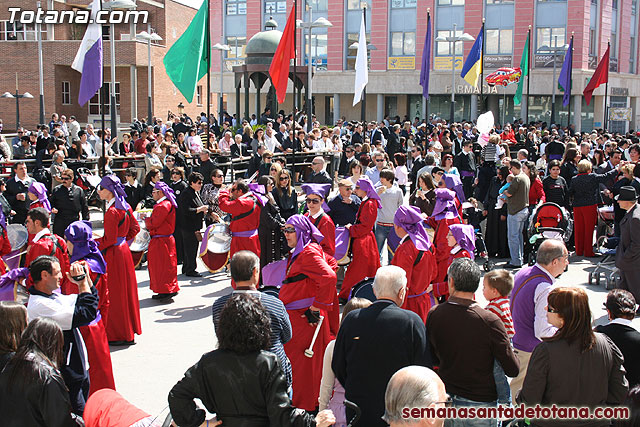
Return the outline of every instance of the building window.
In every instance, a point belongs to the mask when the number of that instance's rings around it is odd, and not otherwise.
[[[360,0],[347,0],[347,9],[350,10],[361,10],[362,8],[362,3],[364,3],[364,1]],[[367,1],[368,6],[368,10],[371,11],[371,0]]]
[[[196,100],[197,106],[202,106],[202,86],[200,85],[197,86]]]
[[[618,58],[617,45],[617,30],[618,24],[617,26],[618,20],[618,4],[617,0],[612,0],[611,28],[611,58]]]
[[[101,115],[101,96],[105,96],[105,104],[104,115],[110,115],[110,94],[111,86],[110,82],[105,82],[104,86],[90,99],[89,104],[89,115]],[[120,114],[120,83],[116,81],[115,86],[116,110],[116,114]]]
[[[391,7],[394,8],[415,8],[417,5],[417,0],[391,0]]]
[[[391,37],[390,56],[415,56],[415,32],[391,32]]]
[[[557,36],[557,46],[562,47],[565,43],[565,27],[537,27],[537,49],[552,48],[554,47],[555,39]]]
[[[318,12],[327,11],[328,9],[328,0],[310,0],[311,7],[314,12]]]
[[[597,51],[597,40],[596,29],[590,29],[589,32],[589,55],[592,56],[596,56],[597,54],[596,49]]]
[[[228,36],[225,41],[230,48],[226,53],[227,58],[241,58],[245,57],[246,36]]]
[[[246,0],[226,0],[226,15],[246,15]],[[286,5],[285,8],[286,10]]]
[[[511,55],[513,50],[513,44],[512,29],[486,29],[486,42],[485,53],[489,55]]]
[[[71,103],[70,90],[70,82],[68,81],[62,81],[62,92],[61,90],[62,96],[62,104],[65,105],[70,105]]]
[[[347,64],[346,70],[355,70],[355,64],[357,53],[357,47],[351,47],[353,44],[358,42],[359,33],[347,33]],[[366,39],[368,45],[370,42],[370,33],[366,33]],[[370,60],[370,55],[368,55],[368,56]]]
[[[464,6],[465,2],[464,0],[438,0],[438,3],[436,3],[440,6],[445,6],[449,5],[456,6]]]
[[[23,24],[20,22],[16,22],[12,23],[8,21],[0,21],[0,41],[37,41],[36,34],[35,24]],[[43,40],[47,40],[46,25],[41,25],[41,36]]]
[[[636,38],[635,36],[630,38],[630,62],[629,73],[635,74],[635,66],[636,46]]]
[[[436,56],[452,56],[451,47],[452,47],[450,42],[436,42]],[[449,30],[438,30],[436,36],[437,37],[450,37],[453,31]],[[455,49],[455,55],[463,55],[463,42],[457,42]],[[455,32],[455,36],[460,36],[463,34],[463,30],[458,30]]]
[[[327,60],[327,34],[312,34],[311,39],[311,55],[314,65],[322,69],[326,70]],[[308,40],[308,35],[305,35],[304,39],[305,47],[305,64],[308,64],[309,51]]]
[[[513,4],[514,2],[514,0],[486,0],[486,3],[489,4]]]
[[[287,10],[286,9],[286,1],[273,1],[269,0],[264,3],[264,11],[266,15],[281,14],[281,13],[286,14]]]

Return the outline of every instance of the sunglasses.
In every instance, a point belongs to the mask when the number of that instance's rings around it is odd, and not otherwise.
[[[311,203],[313,204],[317,204],[321,203],[321,199],[309,198],[307,198],[306,201],[307,204]]]
[[[379,163],[384,162],[384,159],[376,159],[377,164],[379,161]]]
[[[286,227],[282,229],[283,233],[288,234],[295,233],[295,228],[292,228]]]
[[[73,178],[67,177],[61,177],[61,180],[64,181],[69,181]]]
[[[279,181],[285,181],[291,179],[287,176],[283,176],[279,178]]]
[[[222,178],[225,176],[221,175],[215,175],[214,178]]]
[[[559,313],[559,311],[549,306],[548,305],[547,310],[549,313],[553,313],[555,314]]]
[[[271,168],[270,171],[272,172],[276,172],[279,171],[275,168]]]

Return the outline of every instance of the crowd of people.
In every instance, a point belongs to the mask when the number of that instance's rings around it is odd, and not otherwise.
[[[75,425],[80,416],[94,425],[106,425],[115,416],[152,426],[149,415],[125,402],[115,391],[109,346],[130,346],[142,331],[134,260],[128,245],[144,227],[150,235],[146,261],[154,300],[169,304],[179,295],[178,266],[185,277],[201,278],[197,260],[212,224],[228,224],[231,241],[228,255],[232,292],[213,303],[213,320],[219,348],[204,355],[169,392],[169,406],[176,425],[284,425],[327,425],[394,426],[418,422],[422,425],[497,426],[503,419],[408,419],[404,409],[429,407],[482,408],[527,404],[597,407],[627,405],[637,418],[640,333],[631,327],[640,293],[635,264],[640,258],[640,165],[640,144],[636,133],[609,134],[601,130],[583,134],[543,123],[512,123],[482,136],[471,122],[389,120],[362,123],[340,120],[330,129],[313,119],[308,133],[305,118],[273,114],[266,109],[257,128],[226,114],[219,122],[213,117],[169,117],[169,121],[136,122],[120,144],[106,132],[79,128],[74,118],[67,123],[56,115],[34,135],[18,138],[12,176],[0,184],[1,256],[11,252],[6,223],[25,224],[29,237],[22,268],[10,269],[0,280],[0,289],[23,279],[30,295],[26,312],[16,302],[0,304],[0,348],[4,369],[0,375],[0,410],[18,425]],[[597,258],[601,235],[618,246],[619,289],[610,292],[605,303],[611,323],[593,330],[588,296],[581,287],[559,287],[554,283],[567,267],[571,250],[579,257]],[[114,172],[103,176],[95,192],[105,205],[102,236],[95,236],[89,221],[88,200],[77,173],[65,160],[95,157],[104,150],[108,154],[145,154],[143,170],[124,158]],[[538,209],[550,203],[574,225],[555,238],[542,235],[532,244],[530,230],[541,228]],[[50,174],[27,174],[26,152],[41,154],[39,169],[50,156]],[[610,205],[615,218],[610,231],[598,226],[598,209]],[[501,268],[481,273],[479,259],[509,259]],[[582,420],[584,426],[633,425],[634,420]],[[315,156],[309,164],[296,164],[289,156],[306,151]],[[556,420],[534,419],[533,426],[558,425]],[[475,295],[481,286],[487,307],[478,306]],[[217,420],[207,420],[205,411],[196,407],[196,397]],[[55,146],[34,147],[45,134]],[[246,158],[246,163],[228,164],[231,158]]]

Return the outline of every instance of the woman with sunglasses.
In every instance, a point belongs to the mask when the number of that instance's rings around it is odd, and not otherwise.
[[[335,271],[337,265],[332,257],[325,253],[319,243],[325,238],[306,216],[294,215],[287,222],[283,229],[288,246],[292,249],[287,259],[286,276],[280,289],[279,297],[285,305],[291,321],[292,331],[292,338],[285,346],[285,351],[291,362],[293,377],[293,405],[309,411],[317,410],[324,350],[331,338],[328,322],[323,320],[313,348],[313,357],[307,357],[304,350],[309,347],[321,317],[326,320],[333,305],[337,279]]]
[[[297,194],[292,184],[290,171],[286,169],[282,169],[276,176],[276,180],[275,187],[272,194],[276,203],[280,210],[280,215],[286,220],[298,212],[297,199]]]
[[[211,181],[213,182],[204,185],[201,192],[201,198],[204,204],[208,205],[209,209],[205,217],[205,222],[207,226],[220,221],[226,214],[219,208],[218,199],[218,194],[224,183],[224,175],[222,171],[216,168],[211,172]]]

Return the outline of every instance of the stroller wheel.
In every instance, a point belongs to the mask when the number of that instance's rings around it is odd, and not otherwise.
[[[483,267],[484,271],[486,271],[487,272],[492,270],[494,265],[493,264],[491,261],[488,260],[484,262]]]
[[[600,286],[600,274],[597,274],[595,278],[595,282],[596,286]]]
[[[593,273],[591,272],[589,272],[588,277],[588,284],[591,285],[592,285],[593,281]]]

